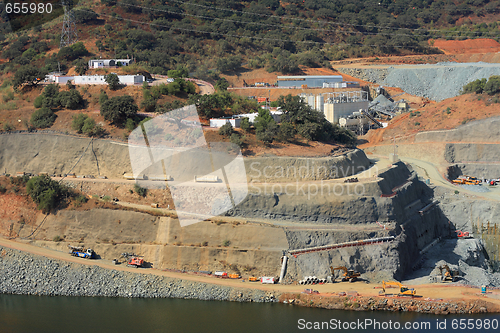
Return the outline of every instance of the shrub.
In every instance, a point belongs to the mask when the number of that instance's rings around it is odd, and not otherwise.
[[[222,246],[227,247],[231,244],[230,240],[225,240],[222,242]]]
[[[5,193],[7,189],[6,188],[5,186],[1,185],[0,186],[0,193],[3,194]]]
[[[36,97],[34,101],[34,107],[37,108],[41,108],[43,105],[43,95],[40,95]]]
[[[63,240],[63,238],[58,235],[56,235],[55,237],[54,235],[53,241],[55,242],[59,242]]]
[[[51,127],[57,117],[53,111],[46,107],[42,107],[34,112],[31,117],[30,123],[36,128],[46,128]]]
[[[82,113],[75,115],[73,115],[72,120],[71,127],[78,133],[82,133],[82,128],[86,119],[88,119],[88,116]]]
[[[226,124],[220,127],[218,131],[218,134],[224,136],[230,136],[233,132],[233,128],[231,124],[230,123],[226,123]]]
[[[26,185],[26,189],[27,193],[38,206],[38,209],[42,210],[44,213],[48,213],[57,207],[61,203],[63,199],[65,194],[67,193],[67,189],[46,175],[36,176],[32,178],[28,181]]]
[[[11,91],[10,90],[7,94],[3,95],[3,100],[4,102],[8,102],[14,99],[14,93]]]
[[[143,188],[137,184],[135,184],[134,187],[134,191],[140,196],[145,197],[147,194],[147,189],[145,188]]]
[[[8,132],[11,131],[15,130],[15,128],[12,124],[7,122],[8,123],[5,123],[3,127],[4,131]]]
[[[104,90],[101,90],[99,97],[99,103],[101,106],[108,100],[108,96]]]

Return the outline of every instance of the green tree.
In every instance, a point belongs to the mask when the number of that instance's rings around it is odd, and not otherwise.
[[[279,125],[278,138],[281,141],[288,141],[294,137],[296,133],[296,131],[293,125],[289,122],[283,122]]]
[[[16,70],[13,81],[13,87],[17,90],[21,85],[25,84],[29,86],[34,86],[38,84],[45,76],[46,72],[34,66],[26,65],[28,66],[22,66]]]
[[[486,77],[482,79],[478,79],[463,86],[462,91],[461,89],[461,94],[472,93],[481,94],[487,82],[487,81]]]
[[[26,184],[26,189],[27,193],[37,205],[40,210],[45,214],[49,213],[57,207],[63,200],[65,194],[68,193],[67,189],[46,175],[32,177]]]
[[[37,128],[46,128],[52,126],[57,116],[56,116],[52,110],[46,107],[42,107],[34,112],[31,117],[30,121],[33,126]]]
[[[250,124],[249,119],[245,117],[245,118],[242,119],[240,123],[240,126],[244,131],[249,132],[251,127]]]
[[[112,73],[105,76],[105,82],[108,83],[109,86],[111,90],[115,90],[120,86],[120,82],[117,74]]]
[[[101,107],[101,115],[103,115],[105,119],[116,125],[121,127],[124,125],[128,118],[133,118],[137,114],[138,108],[132,97],[127,95],[122,96],[117,96],[110,99],[104,103]]]
[[[94,119],[89,117],[84,121],[82,128],[82,133],[90,137],[99,137],[103,135],[104,133],[104,129],[98,124],[96,124]]]
[[[228,86],[229,88],[229,83],[225,78],[221,78],[216,82],[215,89],[219,91],[227,91]]]
[[[80,75],[84,75],[88,69],[88,63],[82,59],[78,59],[75,64],[75,68],[76,72]]]
[[[484,92],[490,95],[493,95],[499,92],[500,92],[500,76],[496,75],[490,77],[484,87]]]
[[[228,137],[229,136],[233,133],[233,129],[232,125],[228,122],[219,128],[218,133],[220,135]]]
[[[83,107],[83,102],[84,104],[83,98],[77,90],[73,89],[72,90],[59,92],[57,98],[60,106],[64,108],[71,109],[77,109]]]
[[[267,128],[269,124],[275,122],[272,116],[268,110],[264,109],[260,109],[258,112],[258,116],[255,118],[254,122],[254,126],[257,132],[262,132]]]

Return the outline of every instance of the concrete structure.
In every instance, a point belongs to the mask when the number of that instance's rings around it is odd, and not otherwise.
[[[324,98],[323,94],[314,95],[312,94],[299,94],[298,96],[306,103],[314,109],[323,113],[324,111]]]
[[[210,120],[210,127],[213,128],[219,128],[228,123],[230,123],[231,124],[233,128],[240,128],[241,118],[213,118],[211,119]]]
[[[107,84],[105,80],[105,75],[89,75],[85,76],[74,76],[74,84]],[[142,75],[118,75],[119,81],[120,79],[120,84],[127,85],[137,85],[141,84],[145,81],[145,77]]]
[[[332,93],[324,94],[325,99],[324,110],[325,118],[329,121],[333,123],[338,123],[340,118],[349,116],[353,114],[353,112],[359,111],[360,109],[367,110],[369,102],[367,92],[363,91],[351,91],[347,92],[336,92]]]
[[[88,64],[89,68],[100,68],[113,67],[128,66],[134,61],[131,59],[91,59],[93,60],[89,60]]]
[[[330,75],[326,76],[277,76],[278,83],[278,87],[295,87],[299,88],[303,87],[312,88],[322,88],[324,83],[339,83],[343,81],[342,76],[338,75]]]

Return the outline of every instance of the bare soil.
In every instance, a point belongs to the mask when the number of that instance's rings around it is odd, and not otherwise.
[[[470,94],[466,94],[444,100],[438,103],[430,103],[409,113],[402,114],[393,119],[386,128],[381,129],[371,130],[364,136],[360,139],[368,141],[359,147],[362,148],[378,144],[391,144],[394,136],[401,138],[407,138],[408,141],[413,142],[414,134],[424,131],[452,129],[473,120],[478,120],[500,115],[500,104],[496,96]]]

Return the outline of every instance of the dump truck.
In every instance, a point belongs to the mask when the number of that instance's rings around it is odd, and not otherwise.
[[[382,289],[384,289],[380,292],[386,294],[386,287],[389,286],[394,286],[400,289],[399,290],[398,296],[415,296],[417,291],[413,288],[408,288],[407,286],[403,286],[400,282],[395,281],[391,281],[387,282],[383,281],[382,284]]]
[[[95,257],[95,253],[91,248],[77,247],[69,245],[67,246],[70,248],[70,252],[69,252],[72,256],[84,258],[89,259],[94,259]]]
[[[353,271],[355,270],[350,270],[343,266],[335,267],[334,269],[331,265],[330,268],[332,275],[332,282],[334,282],[336,278],[335,271],[339,270],[344,272],[342,275],[342,280],[340,281],[346,281],[353,282],[357,280],[360,276],[361,274],[358,272]]]
[[[442,282],[449,281],[454,282],[458,280],[459,275],[459,271],[457,270],[451,270],[449,266],[445,264],[446,265],[439,266],[439,268],[441,276],[441,280]],[[443,273],[444,271],[444,275]]]
[[[480,185],[481,183],[481,181],[475,177],[468,176],[466,175],[462,175],[464,176],[460,176],[456,179],[452,181],[454,184],[463,185]]]

